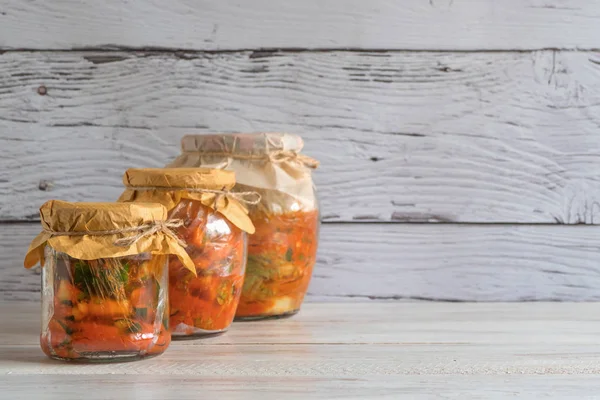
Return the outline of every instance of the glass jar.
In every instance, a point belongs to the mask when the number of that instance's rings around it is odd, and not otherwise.
[[[41,348],[48,356],[55,359],[96,361],[131,360],[163,353],[169,345],[171,338],[168,328],[167,256],[146,253],[133,256],[92,260],[81,260],[73,258],[48,246],[45,251],[45,262],[42,272],[42,319]]]
[[[71,203],[52,199],[40,207],[42,230],[32,242],[25,257],[24,266],[30,268],[40,263],[42,267],[42,330],[40,340],[41,348],[49,357],[62,360],[100,362],[127,361],[160,354],[168,347],[171,337],[168,327],[168,257],[175,254],[192,274],[195,266],[172,229],[180,223],[167,220],[167,210],[162,204],[90,203]]]
[[[316,260],[319,230],[319,213],[317,197],[310,170],[317,167],[318,161],[301,154],[303,142],[299,136],[279,133],[188,135],[182,139],[182,154],[168,166],[177,168],[200,167],[219,168],[234,171],[236,175],[235,191],[255,191],[261,195],[261,203],[249,209],[249,215],[257,231],[249,237],[247,270],[240,301],[236,314],[237,320],[249,320],[292,315],[298,312],[308,288]]]
[[[221,214],[194,200],[182,200],[169,214],[171,218],[184,220],[184,225],[175,231],[187,244],[186,250],[195,264],[197,276],[193,276],[176,257],[172,257],[169,264],[170,321],[173,338],[197,336],[220,333],[226,331],[233,321],[242,289],[246,264],[246,234],[230,222]]]
[[[246,265],[247,232],[254,233],[254,228],[237,194],[228,192],[235,184],[234,172],[201,168],[155,169],[127,169],[123,179],[127,189],[118,200],[130,202],[144,202],[149,201],[161,203],[169,210],[169,219],[182,221],[182,226],[174,230],[185,245],[185,250],[194,263],[196,275],[191,274],[178,258],[172,257],[169,264],[170,327],[173,338],[181,339],[198,337],[225,332],[233,321],[242,290]]]
[[[259,319],[272,316],[288,316],[298,312],[308,289],[316,259],[319,227],[319,214],[317,210],[303,210],[299,208],[294,212],[292,207],[285,207],[286,211],[276,212],[266,209],[251,210],[250,216],[256,228],[256,233],[249,238],[247,270],[241,299],[236,315],[238,319]]]

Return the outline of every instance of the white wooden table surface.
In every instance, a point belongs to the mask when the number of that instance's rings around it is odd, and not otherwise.
[[[236,323],[226,335],[202,340],[174,342],[163,356],[138,362],[117,364],[68,364],[47,359],[38,347],[39,303],[12,302],[0,304],[3,323],[0,329],[0,399],[98,399],[113,398],[142,399],[308,399],[344,399],[515,398],[557,398],[592,399],[600,397],[600,347],[598,338],[600,331],[599,305],[595,303],[419,303],[379,302],[332,304],[310,303],[293,319],[245,323]]]

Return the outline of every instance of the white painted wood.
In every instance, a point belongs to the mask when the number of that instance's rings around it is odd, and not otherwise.
[[[553,377],[528,376],[524,377],[509,377],[489,376],[467,377],[451,375],[447,376],[414,376],[379,378],[366,377],[354,379],[308,379],[288,378],[284,381],[269,378],[213,379],[198,378],[181,380],[174,383],[163,377],[142,377],[133,382],[123,377],[99,378],[90,381],[82,377],[54,377],[38,376],[35,381],[45,393],[55,394],[57,384],[64,384],[67,391],[48,399],[79,399],[79,394],[85,392],[88,399],[105,399],[102,389],[115,382],[119,384],[119,393],[123,393],[127,398],[134,398],[140,391],[148,398],[173,399],[192,398],[197,395],[197,387],[202,386],[202,395],[217,399],[225,397],[232,400],[277,400],[282,398],[291,399],[374,399],[387,400],[408,399],[412,400],[457,398],[464,399],[504,399],[508,396],[522,396],[519,398],[570,399],[576,400],[597,399],[598,384],[593,376]],[[26,377],[12,377],[7,389],[11,399],[29,399],[28,395],[40,393],[39,389],[34,389]]]
[[[471,398],[500,399],[508,397],[529,398],[594,399],[600,388],[596,374],[600,373],[600,363],[595,349],[600,322],[597,317],[598,304],[547,303],[480,304],[458,303],[372,303],[357,304],[307,304],[302,313],[290,319],[234,324],[226,335],[195,341],[173,342],[164,355],[141,362],[117,364],[75,365],[47,360],[37,345],[38,326],[32,324],[40,315],[35,303],[0,303],[0,312],[11,324],[4,324],[0,332],[0,393],[13,399],[45,398],[67,400],[79,398],[85,391],[87,398],[172,399],[196,398],[200,392],[204,398],[265,399],[324,399],[339,398],[362,399],[424,399]],[[267,335],[263,333],[275,327],[281,335]],[[109,386],[117,391],[112,394],[105,389]]]
[[[562,346],[572,346],[584,343],[595,343],[598,329],[598,303],[592,303],[496,303],[392,302],[373,301],[350,304],[342,303],[307,303],[300,313],[292,318],[251,322],[236,322],[226,334],[205,340],[180,341],[178,346],[233,345],[265,345],[269,344],[286,345],[401,345],[406,346],[443,345],[460,347],[466,345],[482,347],[493,345],[553,343]],[[39,338],[40,307],[37,302],[0,302],[0,315],[11,315],[11,324],[4,325],[0,333],[0,349],[17,346],[37,345]]]
[[[517,301],[532,300],[583,301],[600,300],[600,226],[533,226],[425,224],[325,224],[322,228],[318,262],[309,291],[309,300],[335,300],[342,298],[358,301],[373,299],[417,299],[465,301]],[[40,283],[39,272],[26,270],[22,266],[22,260],[29,241],[39,232],[39,224],[0,224],[0,300],[37,300]]]
[[[453,374],[457,375],[542,374],[560,375],[573,374],[600,374],[599,352],[590,352],[589,343],[559,346],[554,343],[533,344],[439,345],[426,343],[421,345],[386,344],[382,345],[279,345],[275,344],[253,345],[214,345],[206,344],[199,346],[172,345],[162,356],[141,363],[103,364],[80,368],[64,363],[49,362],[38,345],[3,347],[0,374],[38,375],[42,374],[85,375],[129,374],[134,375],[161,374],[177,376],[266,376],[283,379],[288,376],[322,376],[349,377],[399,375],[430,375]]]
[[[66,49],[86,47],[160,47],[196,49],[291,48],[346,48],[471,50],[476,49],[599,48],[600,3],[588,0],[439,0],[373,0],[368,2],[357,0],[290,0],[284,1],[254,0],[251,5],[232,0],[210,1],[175,0],[167,2],[134,0],[125,2],[121,1],[68,0],[37,2],[26,2],[19,0],[1,0],[0,5],[0,48]]]
[[[0,377],[0,390],[11,400],[28,400],[39,397],[43,393],[45,400],[80,400],[84,392],[86,400],[128,399],[194,400],[201,394],[203,399],[252,400],[279,400],[283,398],[294,400],[329,400],[333,399],[356,400],[425,400],[468,399],[503,400],[507,398],[530,399],[597,400],[600,387],[597,376],[591,374],[585,375],[461,375],[447,374],[443,375],[424,375],[340,377],[284,377],[237,376],[217,377],[195,376],[177,377],[158,375],[12,375]],[[107,388],[115,388],[111,395]]]
[[[195,54],[69,53],[5,53],[0,59],[0,220],[36,219],[38,205],[50,198],[81,200],[113,200],[121,191],[121,173],[128,167],[161,166],[177,155],[180,136],[193,132],[282,130],[299,133],[307,139],[306,152],[323,161],[315,176],[321,195],[325,221],[416,221],[558,223],[597,223],[599,218],[600,134],[600,59],[595,53],[542,51],[533,53],[362,53],[340,52]],[[43,84],[47,95],[37,94]]]

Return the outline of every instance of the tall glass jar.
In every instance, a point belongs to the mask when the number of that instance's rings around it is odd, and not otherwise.
[[[233,321],[242,290],[246,265],[247,232],[254,233],[254,228],[238,195],[227,191],[235,185],[235,176],[233,172],[200,168],[178,169],[128,169],[122,179],[127,189],[118,200],[132,202],[158,201],[169,209],[169,219],[182,220],[182,226],[175,230],[178,236],[185,244],[185,249],[194,264],[196,277],[176,257],[172,257],[169,263],[170,320],[172,338],[192,338],[225,332]]]
[[[148,356],[161,354],[168,346],[171,339],[168,328],[167,256],[146,253],[133,256],[92,260],[82,260],[73,258],[48,246],[46,250],[46,261],[42,270],[42,319],[41,348],[49,357],[65,360],[105,361],[142,358]]]
[[[90,203],[74,203],[52,200],[40,207],[42,231],[31,243],[24,261],[25,268],[31,268],[39,262],[42,266],[42,327],[40,339],[41,348],[49,357],[62,360],[100,362],[132,360],[160,354],[168,347],[171,337],[168,327],[168,255],[176,255],[190,271],[194,272],[193,263],[170,227],[179,226],[179,222],[167,221],[167,209],[160,204]]]
[[[250,208],[249,215],[256,229],[255,234],[249,237],[247,269],[242,294],[235,319],[247,320],[294,315],[300,308],[309,285],[316,259],[319,227],[319,210],[311,172],[318,165],[317,161],[301,154],[303,142],[299,136],[279,133],[261,133],[257,134],[236,134],[190,135],[182,139],[182,154],[168,166],[177,168],[198,167],[220,168],[236,172],[236,191],[255,191],[261,195],[260,204]]]
[[[265,206],[249,213],[257,231],[249,238],[247,272],[239,307],[236,314],[237,318],[249,320],[292,315],[298,312],[308,289],[316,259],[319,227],[319,213],[317,209],[309,210],[295,207],[281,198],[274,203],[282,206],[280,211],[275,212]]]

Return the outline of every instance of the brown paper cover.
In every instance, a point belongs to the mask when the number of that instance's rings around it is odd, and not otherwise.
[[[30,243],[24,262],[25,268],[31,268],[39,262],[44,265],[44,249],[46,244],[57,250],[77,259],[90,260],[128,256],[144,253],[176,255],[188,269],[195,273],[195,267],[184,248],[172,237],[161,231],[142,237],[130,245],[122,247],[115,244],[117,240],[135,236],[136,232],[127,232],[95,235],[63,235],[62,233],[74,232],[78,233],[122,230],[165,221],[167,217],[167,210],[163,205],[155,203],[73,203],[57,200],[49,200],[39,209],[43,231]],[[58,232],[62,235],[54,235],[50,232]]]
[[[128,169],[123,177],[123,182],[127,188],[117,201],[124,202],[154,202],[162,204],[169,210],[173,209],[183,199],[195,200],[210,208],[218,211],[237,227],[248,233],[254,233],[255,229],[248,215],[248,209],[232,195],[197,191],[190,190],[210,190],[227,192],[235,186],[235,173],[230,171],[202,168],[148,168],[144,169]]]
[[[317,161],[300,153],[304,144],[302,138],[296,135],[281,133],[229,133],[225,134],[193,135],[184,136],[182,140],[182,154],[166,167],[180,168],[191,167],[199,167],[234,170],[237,183],[236,190],[255,190],[264,197],[261,206],[268,208],[272,212],[278,212],[278,205],[282,201],[272,199],[280,193],[293,199],[286,202],[297,202],[303,210],[315,210],[317,206],[311,171],[319,165]]]

